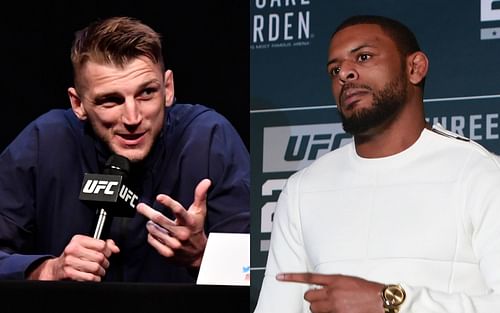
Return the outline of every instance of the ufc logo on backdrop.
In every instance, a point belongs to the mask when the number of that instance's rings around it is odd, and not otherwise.
[[[316,124],[296,125],[269,127],[264,127],[263,150],[263,166],[262,170],[264,173],[279,172],[289,172],[296,171],[308,165],[313,161],[326,153],[352,141],[352,137],[344,132],[341,123],[329,123],[327,124]]]

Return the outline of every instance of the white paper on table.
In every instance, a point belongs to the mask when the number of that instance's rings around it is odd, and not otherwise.
[[[250,286],[250,234],[246,233],[216,233],[212,232],[209,235],[197,280],[197,284],[210,285],[237,285]]]

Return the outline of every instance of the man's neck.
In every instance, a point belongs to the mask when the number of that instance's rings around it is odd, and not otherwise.
[[[362,157],[367,158],[378,158],[390,156],[401,152],[407,149],[417,141],[421,134],[424,128],[429,128],[425,120],[424,114],[423,110],[405,110],[394,119],[376,128],[374,128],[363,134],[355,135],[354,140],[357,154]]]

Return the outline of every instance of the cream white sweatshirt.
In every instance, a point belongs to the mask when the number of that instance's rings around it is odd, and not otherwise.
[[[351,275],[383,283],[400,283],[408,294],[400,313],[489,313],[500,312],[500,168],[497,157],[473,141],[467,141],[438,127],[437,131],[424,130],[418,140],[409,149],[392,156],[373,159],[362,158],[357,155],[353,143],[344,146],[325,155],[306,168],[291,176],[280,196],[275,212],[265,276],[255,313],[309,312],[309,305],[302,296],[311,286],[295,283],[276,281],[275,274],[282,272],[310,272]]]

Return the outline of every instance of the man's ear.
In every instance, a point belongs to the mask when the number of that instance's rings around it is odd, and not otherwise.
[[[416,85],[420,83],[426,76],[428,71],[429,61],[426,55],[422,51],[418,51],[411,54],[407,57],[407,71],[409,80],[412,84]]]
[[[166,107],[170,107],[174,102],[175,98],[174,87],[174,82],[173,73],[170,69],[165,72],[164,82],[165,80],[165,105]]]
[[[70,101],[72,109],[75,115],[82,121],[87,119],[87,115],[85,110],[80,99],[76,90],[74,87],[70,87],[69,89],[68,87],[68,94]]]

